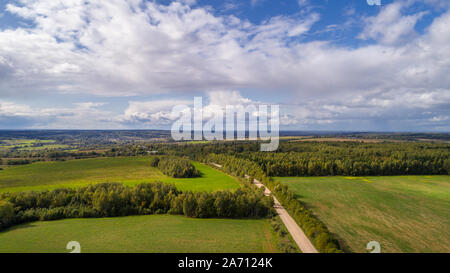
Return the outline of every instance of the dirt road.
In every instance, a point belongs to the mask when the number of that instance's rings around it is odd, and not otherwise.
[[[318,253],[314,246],[307,237],[301,228],[300,228],[295,221],[288,213],[280,203],[275,196],[273,196],[274,200],[274,207],[277,212],[296,243],[303,253]],[[264,186],[260,181],[254,179],[253,182],[258,188]],[[265,196],[271,196],[271,191],[265,186]],[[248,178],[247,174],[245,178]]]
[[[281,219],[284,224],[290,233],[292,237],[300,249],[304,253],[319,253],[314,246],[307,237],[303,231],[298,225],[295,221],[288,213],[276,198],[277,197],[273,196],[274,200],[274,207]],[[266,197],[271,195],[271,191],[266,187],[258,180],[254,179],[253,183],[259,188],[263,186],[265,187],[265,193]],[[214,163],[210,164],[218,168],[222,168],[222,165]],[[248,179],[250,177],[247,175],[244,176]]]

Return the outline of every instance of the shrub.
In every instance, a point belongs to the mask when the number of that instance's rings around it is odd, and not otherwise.
[[[166,156],[160,157],[154,157],[151,162],[151,166],[157,166],[165,175],[170,176],[176,178],[188,178],[201,176],[199,172],[192,164],[189,160],[181,158]]]
[[[7,201],[0,201],[0,229],[8,227],[13,224],[14,219],[15,217],[15,213],[13,204]]]

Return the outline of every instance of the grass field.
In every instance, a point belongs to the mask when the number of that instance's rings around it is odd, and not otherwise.
[[[163,174],[156,168],[150,167],[150,157],[115,157],[113,158],[98,158],[66,161],[62,162],[39,162],[27,165],[13,166],[0,171],[0,192],[11,191],[38,190],[51,189],[62,187],[75,187],[84,186],[92,183],[107,182],[122,182],[127,185],[134,185],[139,183],[157,181],[174,183],[178,189],[182,190],[203,191],[224,190],[228,189],[232,190],[241,187],[234,178],[201,163],[193,162],[196,168],[202,173],[202,177],[192,178],[174,178],[168,177]]]
[[[5,149],[10,149],[15,148],[18,150],[29,150],[31,151],[49,149],[58,149],[67,148],[71,147],[69,145],[55,144],[55,140],[49,140],[29,139],[14,139],[10,140],[0,140],[0,150]]]
[[[268,252],[276,252],[275,239],[271,232],[268,220],[203,219],[194,219],[181,216],[159,215],[151,215],[147,216],[135,216],[112,218],[86,219],[72,219],[44,222],[38,222],[17,226],[0,233],[0,252],[25,252],[29,253],[38,252],[71,252],[65,248],[68,241],[78,241],[81,246],[81,252],[213,252],[249,252],[253,253]]]
[[[302,201],[327,225],[330,230],[343,240],[350,250],[356,252],[366,252],[366,244],[370,241],[378,241],[381,245],[381,252],[450,252],[450,176],[391,176],[387,177],[306,177],[276,178],[281,182],[287,184],[291,190],[295,191],[298,198]]]

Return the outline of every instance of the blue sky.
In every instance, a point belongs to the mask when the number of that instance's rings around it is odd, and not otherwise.
[[[172,106],[180,104],[192,105],[194,96],[202,96],[209,110],[236,104],[280,104],[281,129],[300,130],[412,131],[450,131],[450,2],[446,0],[381,0],[381,6],[368,5],[366,0],[289,0],[208,1],[204,0],[156,1],[128,0],[95,1],[73,0],[62,1],[42,0],[1,1],[0,6],[0,129],[134,129],[169,128],[176,118],[171,112]]]

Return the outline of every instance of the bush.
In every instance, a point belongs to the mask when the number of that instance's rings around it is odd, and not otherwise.
[[[181,158],[166,156],[156,157],[152,158],[151,162],[151,166],[157,166],[165,175],[170,176],[176,178],[187,178],[196,177],[200,176],[200,172],[195,168],[189,160]]]
[[[23,165],[30,164],[31,162],[30,160],[26,159],[20,159],[14,160],[12,159],[7,161],[7,165]]]
[[[275,232],[279,239],[278,242],[277,246],[280,251],[284,253],[297,253],[299,252],[294,242],[290,239],[289,240],[288,234],[289,234],[286,228],[281,222],[279,216],[277,216],[272,218],[270,222],[272,228]]]

